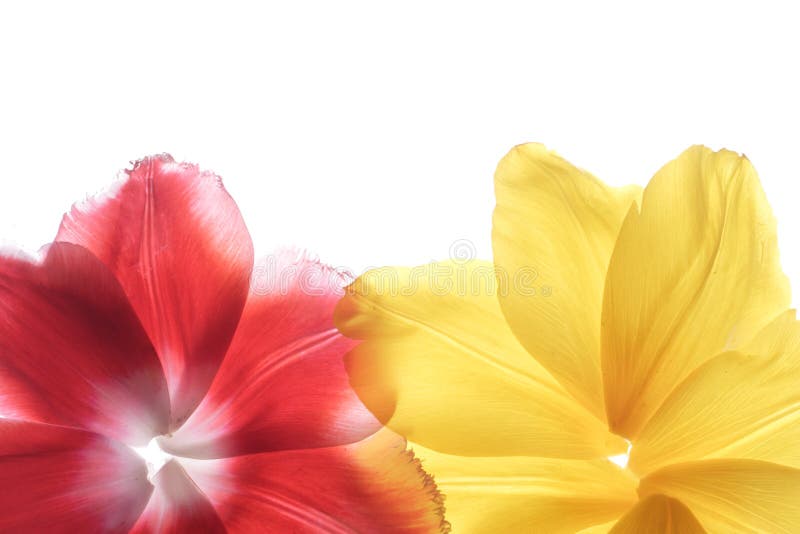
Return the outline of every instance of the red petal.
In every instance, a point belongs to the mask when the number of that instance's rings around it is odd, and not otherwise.
[[[126,446],[93,433],[80,430],[29,422],[0,419],[0,532],[128,532],[146,505],[153,488],[146,479],[147,472],[144,463]]]
[[[134,444],[145,444],[151,437],[167,432],[169,412],[167,389],[160,363],[148,338],[118,283],[106,267],[85,248],[65,243],[55,243],[48,248],[43,261],[9,256],[0,257],[0,412],[17,418],[84,428]]]
[[[211,382],[226,351],[246,299],[253,260],[252,243],[237,206],[223,188],[219,178],[192,165],[175,163],[169,155],[143,159],[108,193],[76,206],[64,217],[57,239],[83,245],[95,253],[117,276],[158,351],[167,377],[172,403],[172,428],[177,428],[201,400]]]
[[[276,450],[333,446],[355,442],[377,431],[380,425],[360,401],[350,386],[342,358],[355,343],[340,334],[333,325],[333,310],[342,293],[342,276],[334,270],[293,252],[284,252],[256,265],[253,289],[230,349],[208,395],[183,427],[172,438],[160,440],[162,447],[174,454],[199,458],[216,458]]]
[[[177,461],[171,460],[160,469],[153,479],[155,490],[147,506],[132,531],[133,534],[154,533],[164,534],[171,533],[189,533],[202,532],[207,534],[224,533],[225,529],[212,505],[189,477]]]
[[[431,478],[424,472],[411,452],[406,451],[406,441],[385,430],[357,444],[327,448],[274,452],[216,460],[190,460],[185,462],[188,473],[210,499],[229,532],[312,532],[349,533],[353,532],[410,533],[448,532],[450,527],[443,519],[442,498]]]

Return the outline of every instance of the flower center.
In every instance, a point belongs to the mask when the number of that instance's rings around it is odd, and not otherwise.
[[[629,460],[632,444],[630,441],[626,440],[628,446],[626,453],[610,456],[606,458],[613,463],[624,469],[626,468]]]
[[[151,480],[158,472],[173,456],[163,451],[158,444],[158,437],[154,437],[145,447],[131,447],[134,451],[145,460],[148,472],[148,480]]]

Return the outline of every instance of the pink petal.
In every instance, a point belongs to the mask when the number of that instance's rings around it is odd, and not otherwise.
[[[161,446],[174,454],[199,458],[216,458],[275,450],[332,446],[355,442],[375,432],[381,426],[352,391],[342,358],[355,343],[341,335],[333,326],[333,310],[342,293],[342,277],[336,271],[291,251],[267,258],[256,266],[253,287],[231,347],[207,396],[183,427],[171,438],[161,440]]]
[[[229,532],[366,533],[419,533],[448,532],[449,526],[443,519],[442,498],[431,478],[423,471],[411,452],[407,452],[404,440],[385,430],[359,443],[337,447],[264,453],[219,460],[189,460],[184,463],[190,476],[208,496]]]
[[[93,433],[75,429],[0,418],[0,532],[67,532],[76,534],[87,532],[127,532],[135,522],[147,503],[153,488],[146,479],[147,472],[144,463],[126,446]]]
[[[0,413],[17,418],[84,428],[133,444],[144,444],[153,436],[163,434],[168,429],[169,407],[166,383],[155,351],[117,281],[107,268],[85,248],[65,243],[56,243],[47,248],[42,262],[20,256],[0,256]]]
[[[167,154],[140,160],[110,192],[77,205],[64,217],[57,239],[83,245],[95,253],[117,276],[157,350],[167,376],[172,404],[172,429],[177,428],[199,403],[211,382],[226,351],[246,298],[253,260],[252,243],[237,207],[215,175],[200,171],[197,166],[177,163]]]
[[[171,533],[224,533],[225,529],[210,502],[197,487],[177,461],[171,460],[161,468],[153,478],[155,489],[145,510],[131,532],[135,534],[154,533],[164,534]]]

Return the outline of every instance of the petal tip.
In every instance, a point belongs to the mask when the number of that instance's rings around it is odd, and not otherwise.
[[[417,457],[412,448],[407,447],[404,453],[410,464],[413,465],[422,481],[422,485],[423,489],[434,504],[434,512],[439,519],[440,517],[439,532],[442,534],[449,534],[452,530],[452,526],[446,518],[446,508],[445,503],[446,497],[437,484],[433,475],[432,475],[425,470],[421,460]]]

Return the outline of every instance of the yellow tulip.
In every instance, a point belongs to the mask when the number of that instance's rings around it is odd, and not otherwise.
[[[351,285],[337,308],[337,325],[346,335],[363,341],[346,358],[351,383],[362,400],[383,423],[412,441],[425,466],[446,495],[447,516],[455,532],[582,532],[587,533],[800,532],[800,324],[789,309],[790,287],[779,265],[774,218],[749,160],[734,153],[693,146],[661,169],[646,187],[611,188],[540,145],[516,146],[499,164],[495,178],[497,201],[493,222],[494,262],[452,260],[413,268],[385,268],[367,272]],[[623,467],[608,459],[627,454],[630,461]]]

